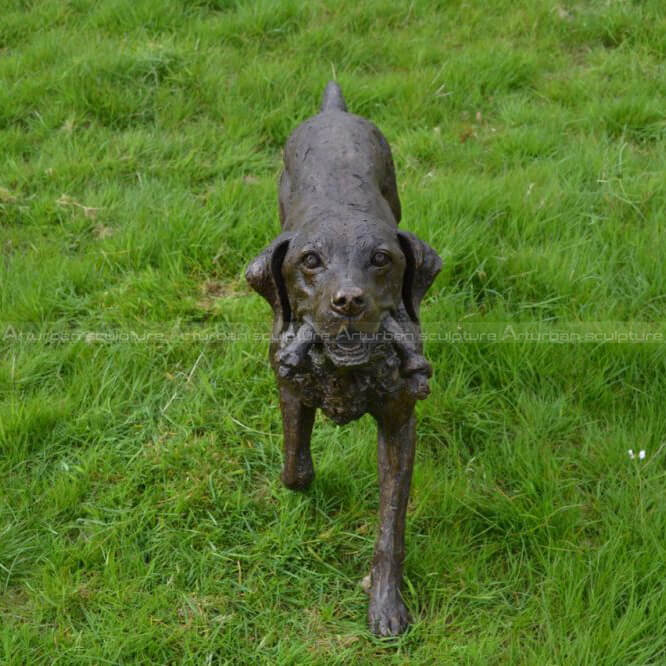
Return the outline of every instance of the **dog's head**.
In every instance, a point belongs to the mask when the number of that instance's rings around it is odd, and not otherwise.
[[[441,268],[441,260],[434,250],[411,233],[399,231],[392,224],[366,217],[362,219],[330,219],[314,221],[296,230],[284,232],[249,265],[246,276],[251,286],[269,301],[278,320],[278,329],[283,332],[292,323],[308,323],[319,338],[334,346],[333,361],[345,366],[345,355],[359,352],[353,341],[376,334],[387,314],[395,316],[402,306],[412,321],[418,323],[420,301]],[[349,342],[348,348],[338,343],[343,335]]]

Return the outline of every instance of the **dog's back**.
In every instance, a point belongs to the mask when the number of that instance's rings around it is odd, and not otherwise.
[[[313,217],[335,210],[345,209],[347,213],[372,213],[386,223],[398,224],[401,216],[400,203],[397,192],[394,167],[390,148],[385,138],[375,125],[366,119],[348,112],[340,87],[334,82],[329,82],[324,93],[320,113],[304,122],[292,133],[285,146],[284,167],[280,182],[280,214],[282,225],[285,229],[297,228]]]

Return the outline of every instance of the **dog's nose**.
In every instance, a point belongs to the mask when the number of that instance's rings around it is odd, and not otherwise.
[[[366,301],[364,297],[363,292],[359,287],[346,287],[340,289],[336,292],[331,300],[331,305],[332,309],[340,314],[347,316],[355,316],[362,312],[366,306]]]

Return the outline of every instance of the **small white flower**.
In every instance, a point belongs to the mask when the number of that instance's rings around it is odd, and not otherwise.
[[[628,456],[629,454],[630,459],[634,459],[635,457],[635,455],[632,449],[629,449],[628,452]]]
[[[645,458],[646,456],[646,451],[644,450],[640,450],[638,455],[641,460]]]

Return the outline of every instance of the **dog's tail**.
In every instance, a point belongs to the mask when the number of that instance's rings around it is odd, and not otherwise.
[[[322,112],[333,110],[337,110],[347,112],[347,107],[340,87],[335,81],[330,81],[327,85],[322,98],[321,111]]]

